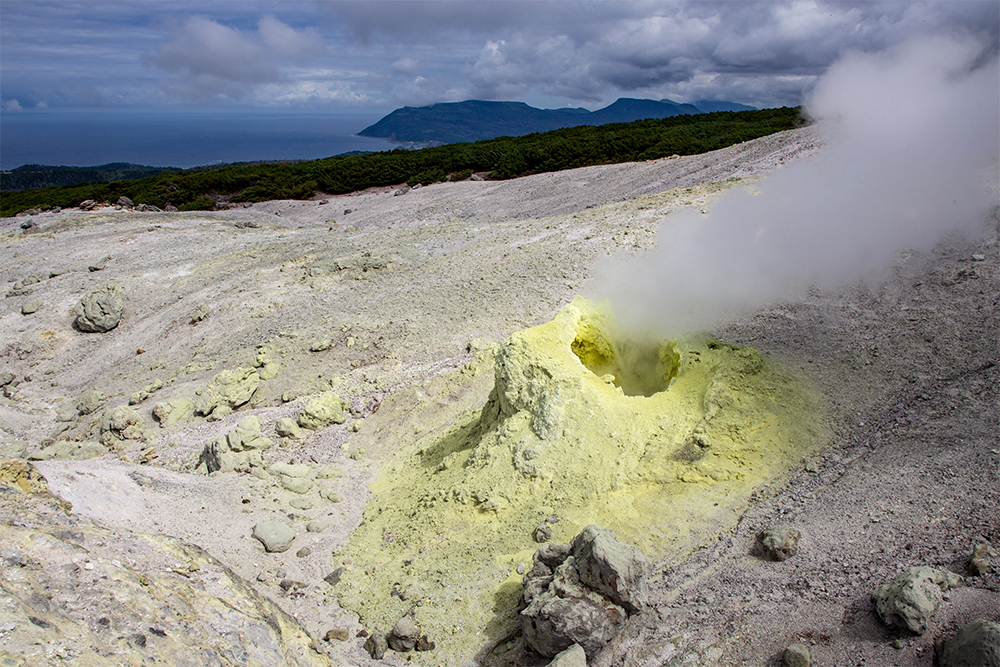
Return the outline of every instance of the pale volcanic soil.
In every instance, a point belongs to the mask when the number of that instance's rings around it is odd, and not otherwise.
[[[396,188],[198,213],[139,213],[109,208],[55,213],[0,220],[0,277],[8,287],[36,272],[46,277],[25,292],[6,297],[0,315],[0,367],[19,381],[0,401],[0,460],[31,454],[52,438],[93,439],[103,412],[159,378],[165,386],[137,407],[149,437],[97,460],[36,462],[53,493],[73,505],[68,517],[50,505],[20,506],[1,493],[0,546],[14,545],[39,567],[5,568],[0,609],[0,649],[31,664],[62,664],[73,651],[66,626],[89,628],[78,641],[104,645],[73,664],[182,664],[157,648],[157,631],[137,645],[126,638],[158,621],[155,606],[116,640],[97,621],[114,614],[115,574],[95,583],[105,596],[44,596],[72,574],[33,535],[79,531],[79,558],[176,572],[161,544],[140,537],[161,534],[201,548],[298,621],[320,653],[294,664],[373,664],[357,635],[365,623],[338,605],[336,587],[323,582],[365,510],[369,483],[402,443],[378,437],[388,418],[378,407],[408,400],[431,424],[482,404],[491,387],[490,373],[457,394],[443,378],[473,359],[472,352],[524,328],[547,321],[576,295],[599,293],[591,272],[606,257],[624,257],[648,251],[672,210],[692,206],[708,210],[719,193],[822,150],[818,130],[805,127],[700,156],[587,168],[513,180],[442,183],[394,196]],[[965,574],[973,544],[987,542],[1000,549],[1000,251],[996,219],[982,239],[946,239],[931,253],[903,252],[883,280],[834,292],[813,289],[802,301],[775,304],[709,332],[727,343],[749,345],[808,380],[821,397],[827,435],[819,453],[760,488],[737,521],[684,558],[654,563],[651,603],[592,664],[604,666],[780,664],[783,649],[795,641],[811,645],[816,665],[932,665],[936,645],[977,616],[1000,621],[999,575],[972,577],[948,594],[924,636],[886,628],[876,617],[870,597],[875,587],[912,565],[929,565]],[[264,460],[339,465],[341,503],[311,498],[309,509],[288,505],[296,496],[271,479],[237,473],[196,474],[193,469],[205,442],[225,433],[249,413],[262,417],[264,435],[276,441]],[[155,402],[193,395],[221,370],[253,366],[261,345],[281,369],[239,410],[214,422],[198,417],[161,429],[150,413]],[[350,405],[348,421],[283,444],[273,430],[278,418],[296,416],[307,397],[332,388]],[[74,331],[71,310],[86,292],[114,280],[127,293],[122,323],[107,334]],[[516,636],[468,635],[477,664],[546,665]],[[762,560],[753,547],[760,531],[785,524],[802,532],[799,554],[781,563]],[[290,551],[268,555],[250,534],[255,523],[276,517],[296,523],[298,536]],[[111,397],[102,409],[69,422],[56,420],[89,389]],[[205,321],[192,326],[188,314],[202,302],[212,311]],[[349,641],[322,640],[330,628],[347,628]],[[307,518],[331,522],[324,532],[306,533]],[[285,577],[306,585],[289,593],[277,585]],[[22,315],[22,304],[40,299],[38,312]],[[389,652],[386,664],[403,665],[408,658]],[[431,651],[419,664],[437,664]]]

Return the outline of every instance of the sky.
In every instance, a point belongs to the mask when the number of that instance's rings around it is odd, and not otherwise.
[[[164,0],[0,0],[0,113],[38,113],[54,109],[148,109],[168,111],[201,109],[306,110],[383,115],[395,108],[469,99],[518,100],[543,108],[570,107],[602,108],[621,96],[673,100],[725,99],[764,108],[800,104],[833,62],[852,52],[878,52],[931,33],[976,42],[996,51],[1000,38],[1000,2],[967,0],[935,2],[699,1],[511,1]]]

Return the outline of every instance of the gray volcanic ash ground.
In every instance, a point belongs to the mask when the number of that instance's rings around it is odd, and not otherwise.
[[[643,255],[668,234],[674,210],[712,211],[721,193],[735,186],[762,187],[768,174],[817,157],[823,142],[815,126],[783,133],[700,156],[582,169],[501,182],[442,183],[395,197],[393,188],[307,201],[278,201],[211,213],[137,213],[126,210],[67,211],[0,220],[0,275],[13,293],[3,300],[1,370],[14,376],[0,401],[0,451],[5,459],[32,455],[51,441],[99,439],[104,415],[159,379],[164,385],[133,406],[143,420],[143,436],[117,443],[118,452],[94,459],[38,461],[50,491],[73,506],[67,514],[52,497],[3,492],[0,652],[7,664],[200,664],[206,648],[224,664],[369,664],[358,616],[339,607],[336,585],[326,580],[369,500],[368,484],[401,444],[378,437],[388,417],[378,407],[411,396],[415,410],[448,416],[473,407],[490,389],[491,372],[462,394],[447,379],[479,350],[519,330],[547,321],[576,295],[602,293],[594,272],[600,262]],[[790,643],[809,644],[816,664],[931,665],[936,644],[976,617],[1000,620],[998,573],[967,577],[941,604],[924,635],[887,628],[872,611],[871,591],[910,566],[929,565],[965,575],[974,544],[1000,545],[1000,248],[995,211],[979,235],[950,235],[928,249],[901,249],[878,280],[803,291],[803,297],[768,303],[710,331],[726,343],[748,345],[806,378],[821,395],[828,438],[819,454],[760,488],[733,527],[682,559],[654,563],[650,603],[592,665],[775,664]],[[256,415],[274,446],[262,453],[267,464],[291,461],[338,467],[337,499],[289,491],[269,474],[194,472],[205,442],[234,430],[245,416]],[[277,363],[247,403],[214,419],[192,416],[164,428],[152,416],[155,404],[198,396],[222,370]],[[125,287],[122,323],[105,334],[74,330],[72,310],[87,292],[112,281]],[[346,402],[346,421],[284,441],[274,430],[280,418],[295,417],[311,397],[333,390]],[[469,635],[487,665],[548,664],[514,636],[489,641]],[[756,535],[774,525],[791,525],[803,534],[798,554],[781,563],[755,556]],[[250,533],[256,523],[286,518],[299,532],[290,551],[266,554]],[[104,397],[95,412],[79,415],[80,399],[94,390]],[[200,303],[209,306],[208,318],[192,325],[189,315]],[[333,628],[347,630],[348,641],[323,638]],[[306,521],[328,521],[323,532],[306,532]],[[406,657],[389,652],[384,661],[402,666]],[[436,665],[434,651],[417,656]]]

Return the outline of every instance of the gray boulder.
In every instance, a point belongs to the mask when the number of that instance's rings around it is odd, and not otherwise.
[[[930,618],[942,602],[942,591],[962,585],[962,577],[953,573],[928,567],[911,567],[893,581],[885,583],[874,592],[873,599],[878,615],[887,625],[905,627],[918,634],[923,634],[927,629]]]
[[[526,606],[520,615],[521,629],[528,645],[545,657],[553,657],[575,644],[579,645],[589,659],[593,659],[607,643],[623,630],[629,614],[640,610],[648,598],[647,578],[651,570],[651,562],[634,547],[617,542],[613,532],[596,526],[588,526],[569,545],[545,544],[536,551],[532,568],[524,577],[523,601]]]
[[[942,655],[942,664],[946,667],[1000,667],[1000,623],[994,622],[979,618],[966,625],[955,635],[944,644]]]
[[[101,333],[109,331],[117,327],[121,319],[125,297],[125,289],[117,283],[110,283],[94,290],[86,295],[74,309],[76,317],[74,323],[77,329],[83,332],[92,332]]]
[[[278,553],[286,551],[290,548],[291,544],[295,537],[295,532],[293,528],[281,522],[275,521],[264,521],[254,526],[252,535],[261,542],[267,552],[272,553]]]
[[[132,199],[123,195],[119,197],[116,203],[120,206],[130,208],[134,206],[134,203]]]
[[[405,616],[398,621],[389,635],[387,639],[388,646],[395,651],[400,652],[407,652],[415,648],[420,636],[420,629],[409,616]]]
[[[647,579],[651,572],[652,565],[649,559],[633,546],[618,542],[613,531],[590,525],[573,539],[572,548],[581,583],[598,592],[604,594],[631,614],[638,612],[648,601]]]

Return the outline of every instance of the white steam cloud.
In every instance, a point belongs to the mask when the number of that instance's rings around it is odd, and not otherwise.
[[[670,215],[659,232],[656,250],[622,264],[604,267],[598,273],[600,288],[612,302],[623,325],[677,334],[710,326],[739,313],[774,302],[799,297],[811,286],[836,287],[884,269],[903,249],[928,249],[952,231],[979,236],[986,230],[990,209],[998,204],[1000,142],[1000,72],[995,51],[985,56],[979,43],[932,36],[909,42],[885,54],[851,54],[830,67],[818,84],[807,105],[808,113],[826,126],[826,145],[819,154],[778,170],[756,187],[756,195],[745,189],[729,192],[716,202],[707,216],[689,209]]]

